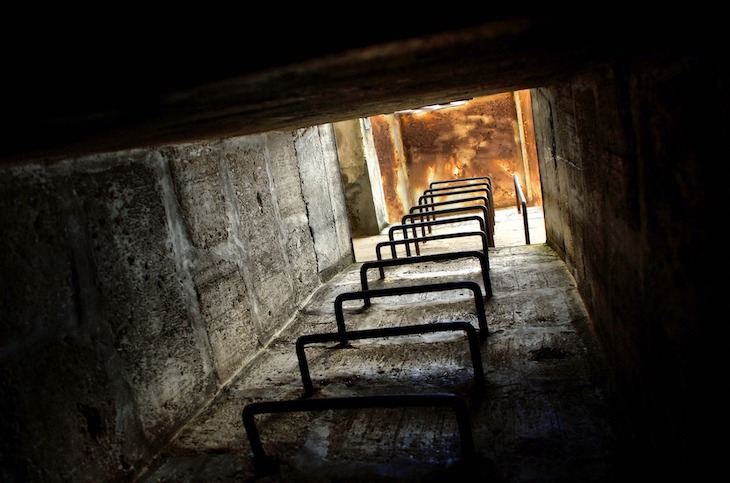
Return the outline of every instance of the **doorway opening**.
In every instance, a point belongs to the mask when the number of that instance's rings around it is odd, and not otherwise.
[[[404,215],[408,215],[432,182],[450,179],[487,176],[491,179],[495,221],[501,228],[495,232],[495,245],[509,245],[526,244],[526,230],[530,244],[545,242],[541,189],[530,94],[528,89],[428,106],[336,124],[335,128],[351,231],[357,260],[371,256],[370,245],[383,236],[388,227],[401,222]],[[515,178],[519,183],[527,208],[527,224],[520,208]]]

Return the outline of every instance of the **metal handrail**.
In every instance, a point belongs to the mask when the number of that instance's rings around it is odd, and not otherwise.
[[[513,178],[515,188],[515,192],[517,204],[517,211],[523,214],[523,220],[525,235],[525,240],[527,245],[530,245],[530,239],[527,206],[526,200],[520,185],[518,175],[514,173]]]

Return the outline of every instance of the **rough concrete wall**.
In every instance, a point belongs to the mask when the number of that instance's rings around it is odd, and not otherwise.
[[[332,125],[300,129],[296,134],[295,145],[302,184],[302,191],[308,213],[309,225],[314,241],[318,270],[324,279],[329,278],[354,261],[351,237],[347,215],[347,207],[343,191],[334,130]]]
[[[372,125],[369,118],[358,119],[363,138],[363,146],[367,169],[368,176],[371,189],[373,209],[378,233],[388,225],[389,221],[382,182],[382,178],[378,156],[375,146]]]
[[[144,367],[149,364],[184,372],[182,377],[166,386],[173,391],[189,383],[186,373],[206,390],[203,355],[188,352],[194,344],[190,322],[184,318],[185,296],[177,274],[175,256],[166,231],[166,215],[154,161],[136,153],[111,163],[97,162],[82,170],[73,161],[52,166],[30,165],[14,170],[3,170],[0,177],[2,288],[0,295],[2,338],[0,373],[3,478],[12,481],[89,481],[133,473],[135,463],[149,456],[151,442],[146,437],[157,430],[153,421],[141,422],[141,415],[153,416],[154,411],[144,405],[144,398],[159,380],[160,372]],[[173,327],[180,333],[176,343],[153,352],[137,349],[139,342],[149,349],[145,339]],[[170,414],[180,410],[178,399],[160,392],[160,404],[170,404]]]
[[[52,165],[32,164],[0,171],[0,220],[3,284],[0,296],[2,343],[0,350],[0,397],[3,478],[18,481],[108,481],[130,479],[176,430],[215,395],[294,314],[298,307],[333,270],[353,260],[331,127],[326,126],[295,133],[272,133],[213,142],[110,154],[60,162]],[[302,184],[301,173],[306,173],[310,190]]]
[[[387,217],[377,156],[373,143],[369,119],[355,119],[332,124],[335,130],[340,168],[348,212],[349,223],[352,236],[369,236],[379,234],[381,229],[387,225]]]
[[[610,364],[618,403],[625,411],[632,431],[624,444],[626,452],[636,457],[637,467],[658,478],[664,470],[675,477],[698,470],[699,456],[709,449],[703,445],[702,428],[710,423],[702,396],[707,362],[702,354],[711,353],[711,342],[703,337],[713,309],[713,288],[707,276],[712,270],[712,214],[724,191],[713,167],[717,159],[712,139],[728,139],[727,104],[711,105],[706,100],[724,98],[722,77],[699,56],[654,56],[598,67],[565,85],[532,90],[548,244],[560,251],[574,275],[593,321],[600,344]]]

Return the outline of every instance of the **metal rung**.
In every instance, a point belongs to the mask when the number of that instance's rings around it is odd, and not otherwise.
[[[481,205],[488,209],[489,216],[485,217],[490,227],[490,233],[493,234],[494,228],[494,211],[491,203],[488,197],[482,196],[471,197],[425,204],[419,204],[410,208],[409,213],[413,213],[417,211],[422,214],[425,209],[425,215],[429,220],[428,214],[431,213],[434,208],[440,206],[450,205],[463,203],[471,201],[481,201],[484,203]]]
[[[451,331],[465,331],[468,338],[476,384],[481,389],[484,385],[484,374],[477,331],[471,324],[465,321],[448,322],[424,324],[353,331],[347,332],[347,340],[356,340],[420,334]],[[296,344],[296,351],[304,388],[304,398],[312,395],[314,391],[305,352],[306,344],[329,342],[339,342],[342,347],[343,333],[330,333],[310,334],[298,337]]]
[[[491,183],[487,182],[481,182],[477,183],[471,183],[454,186],[448,186],[437,188],[432,187],[428,189],[424,190],[424,195],[433,196],[438,196],[438,192],[451,191],[456,191],[465,189],[469,189],[480,186],[485,186],[486,188],[491,190]]]
[[[467,221],[478,221],[480,225],[481,230],[487,234],[489,245],[493,246],[492,240],[486,227],[485,220],[479,216],[465,216],[461,217],[455,217],[446,219],[425,221],[423,222],[395,225],[391,226],[388,231],[388,237],[390,241],[394,241],[394,232],[401,229],[403,233],[403,239],[408,239],[408,230],[412,228],[414,229],[419,227],[426,226],[450,224],[459,223]],[[411,256],[410,249],[410,245],[406,245],[406,252],[407,256]],[[418,245],[415,241],[417,250],[418,250]],[[395,254],[392,255],[395,259]]]
[[[484,186],[489,200],[490,210],[494,220],[494,199],[491,181],[490,179],[488,183],[474,183],[457,186],[449,186],[438,188],[431,188],[424,191],[422,198],[426,199],[426,198],[430,199],[430,203],[434,203],[434,198],[438,196],[451,196],[452,194],[474,192],[473,188],[480,186]],[[420,197],[419,199],[419,205],[420,203]]]
[[[481,176],[477,177],[453,178],[454,179],[435,181],[430,183],[430,188],[434,188],[434,186],[439,185],[445,184],[460,183],[458,184],[465,183],[468,187],[468,185],[473,184],[472,181],[485,181],[489,183],[490,187],[492,186],[492,181],[490,177],[486,176]]]
[[[403,394],[325,398],[254,402],[246,405],[242,411],[242,420],[248,436],[257,470],[269,472],[276,467],[275,461],[265,453],[254,417],[258,414],[337,410],[413,407],[448,407],[454,410],[457,421],[463,458],[469,460],[476,456],[470,418],[467,405],[459,396],[449,393],[432,393],[430,394]]]
[[[485,196],[489,199],[490,189],[488,188],[476,188],[470,187],[470,189],[466,189],[456,188],[452,190],[445,190],[439,193],[435,192],[432,190],[426,190],[423,195],[419,197],[418,205],[424,205],[426,200],[431,200],[427,203],[433,203],[435,202],[434,198],[441,197],[445,197],[459,195],[463,195],[469,193],[484,192]]]
[[[484,231],[474,231],[470,232],[463,232],[442,234],[399,240],[392,240],[376,243],[376,254],[377,260],[383,260],[382,255],[381,248],[388,246],[391,248],[391,252],[393,259],[397,259],[397,255],[395,247],[398,245],[408,245],[417,241],[430,241],[434,240],[456,238],[461,237],[480,236],[482,240],[483,253],[488,257],[488,247],[487,236]],[[384,273],[382,266],[380,269],[380,277],[384,278]]]
[[[490,218],[488,208],[483,205],[472,205],[474,206],[457,207],[453,208],[429,211],[428,214],[420,213],[413,213],[413,209],[411,209],[411,213],[404,215],[401,219],[401,224],[405,224],[409,221],[413,224],[416,219],[420,219],[421,222],[436,219],[436,215],[445,215],[457,213],[470,212],[479,210],[482,211],[485,223],[489,223]],[[421,227],[422,236],[426,236],[425,227]],[[413,230],[413,237],[417,236],[415,227]],[[432,233],[431,226],[429,226],[429,233]]]
[[[370,299],[380,297],[451,290],[460,289],[467,289],[473,292],[477,316],[479,322],[480,334],[480,339],[485,339],[488,334],[488,329],[481,287],[476,282],[470,281],[460,281],[456,282],[448,282],[402,287],[397,287],[373,290],[340,293],[335,300],[335,314],[339,334],[347,334],[344,319],[343,306],[343,302],[349,300],[363,300],[366,306],[370,305]],[[342,337],[340,343],[347,344],[347,337]]]
[[[442,261],[473,257],[479,259],[485,291],[487,297],[493,297],[492,288],[489,273],[489,264],[487,255],[478,251],[460,251],[434,254],[411,257],[403,259],[393,259],[364,262],[360,269],[361,286],[362,290],[368,290],[367,270],[374,268],[380,268],[381,279],[385,277],[382,268],[388,266],[396,266],[426,262],[437,261]],[[366,306],[369,301],[366,300]]]

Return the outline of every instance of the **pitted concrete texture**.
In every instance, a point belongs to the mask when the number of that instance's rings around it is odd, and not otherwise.
[[[333,126],[317,126],[297,131],[294,142],[299,164],[302,194],[304,198],[317,259],[318,271],[325,281],[352,261],[350,241],[351,237],[345,197],[341,187],[341,176],[337,154],[336,141]]]
[[[361,290],[360,261],[352,264],[315,292],[297,317],[209,408],[192,420],[165,450],[143,482],[220,481],[443,481],[451,477],[467,481],[541,482],[556,481],[611,481],[616,477],[614,432],[604,407],[602,363],[598,357],[588,319],[570,274],[555,252],[543,243],[520,244],[489,248],[489,274],[495,294],[483,301],[490,334],[478,343],[485,382],[479,386],[464,332],[448,332],[350,341],[346,348],[334,342],[306,345],[305,352],[314,392],[310,399],[395,394],[455,394],[467,404],[476,457],[465,457],[454,412],[445,408],[411,407],[332,410],[257,415],[255,421],[265,454],[276,462],[268,474],[258,471],[242,420],[242,408],[253,402],[296,400],[304,397],[304,384],[295,348],[297,338],[305,334],[337,332],[334,307],[337,294]],[[464,289],[375,298],[369,308],[356,301],[343,302],[343,317],[349,330],[465,320],[478,329],[473,294]],[[382,281],[375,270],[369,273],[370,289],[472,279],[485,293],[478,264],[468,259],[388,268]],[[357,251],[368,249],[356,240]]]

